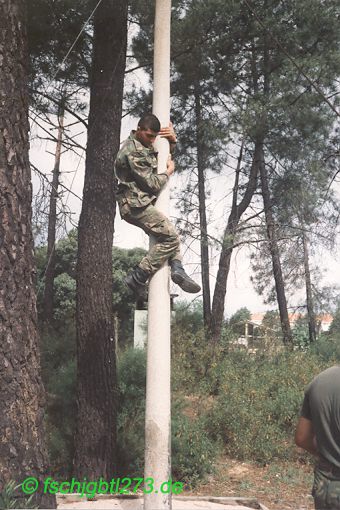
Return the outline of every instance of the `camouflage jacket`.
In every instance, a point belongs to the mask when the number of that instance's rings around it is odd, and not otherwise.
[[[131,207],[143,207],[155,201],[158,194],[168,180],[167,173],[157,174],[157,153],[152,149],[147,148],[136,139],[134,130],[129,137],[123,144],[117,155],[115,163],[115,174],[118,180],[118,190],[116,196],[119,206],[127,204]]]

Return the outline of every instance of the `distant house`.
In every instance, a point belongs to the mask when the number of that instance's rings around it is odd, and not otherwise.
[[[329,314],[323,314],[316,317],[316,321],[318,332],[324,332],[328,331],[333,320],[333,316]],[[296,313],[288,313],[290,324],[293,328],[297,320],[306,317],[306,314]],[[257,325],[261,325],[264,317],[266,313],[252,313],[251,316],[251,322]]]
[[[237,324],[239,333],[237,340],[233,342],[235,345],[242,346],[250,352],[255,351],[259,346],[263,345],[265,338],[265,329],[261,325],[254,322],[250,320],[245,320]]]
[[[262,325],[265,313],[252,313],[250,320],[243,321],[238,324],[239,336],[234,344],[245,348],[250,353],[257,351],[258,349],[275,350],[279,350],[283,347],[281,342],[273,342],[273,338],[271,338],[268,329]],[[329,314],[324,314],[316,317],[317,333],[328,331],[333,320],[333,316]],[[289,321],[292,328],[298,320],[307,317],[303,314],[297,313],[289,313]]]

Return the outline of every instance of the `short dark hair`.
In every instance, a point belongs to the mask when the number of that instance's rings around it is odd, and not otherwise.
[[[143,114],[138,123],[138,127],[145,130],[149,129],[155,132],[159,132],[161,128],[160,122],[158,118],[153,114],[149,113],[145,113],[147,114]]]

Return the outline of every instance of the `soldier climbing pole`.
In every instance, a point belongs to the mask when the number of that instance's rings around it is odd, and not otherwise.
[[[144,510],[171,510],[171,494],[163,494],[160,489],[161,483],[170,480],[171,472],[170,454],[171,450],[170,440],[171,436],[170,387],[170,304],[169,281],[169,268],[166,263],[151,279],[149,286],[148,321],[147,367],[145,441],[145,479],[153,479],[150,483],[146,480],[145,487],[152,491],[144,496]],[[159,119],[162,126],[168,126],[170,118],[170,36],[171,14],[171,0],[156,0],[154,44],[154,69],[153,112]],[[167,159],[169,154],[169,142],[165,139],[157,139],[156,146],[158,153],[158,173],[165,172]],[[167,185],[162,191],[156,203],[156,207],[162,211],[165,215],[169,216],[169,186]]]

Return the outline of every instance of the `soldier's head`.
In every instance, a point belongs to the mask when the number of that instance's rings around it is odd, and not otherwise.
[[[151,147],[155,140],[161,128],[159,120],[155,115],[148,113],[142,116],[138,123],[136,134],[136,138],[146,147]]]

